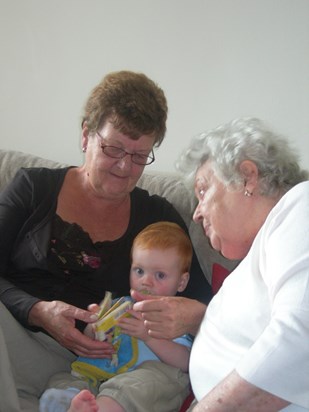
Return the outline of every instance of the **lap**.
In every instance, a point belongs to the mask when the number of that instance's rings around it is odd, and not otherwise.
[[[44,390],[50,377],[54,374],[61,371],[70,371],[70,364],[76,357],[70,352],[60,345],[53,339],[41,332],[35,333],[23,328],[15,319],[0,301],[0,355],[1,373],[0,398],[4,396],[8,405],[7,410],[14,411],[29,411],[33,412],[38,410],[38,398]],[[4,377],[2,374],[4,364],[6,367],[6,372]],[[8,392],[1,393],[5,388],[9,388]]]
[[[187,374],[176,368],[157,361],[147,361],[140,365],[135,370],[125,373],[116,376],[103,383],[100,387],[98,396],[108,396],[114,399],[126,410],[132,412],[174,412],[179,410],[184,400],[189,393],[189,378]]]

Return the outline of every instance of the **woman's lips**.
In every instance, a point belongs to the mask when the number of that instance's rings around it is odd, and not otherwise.
[[[128,179],[129,176],[125,175],[120,175],[113,173],[110,174],[115,178],[125,180],[123,179]]]
[[[210,229],[211,225],[209,224],[207,224],[203,226],[205,235],[208,237],[210,236]]]

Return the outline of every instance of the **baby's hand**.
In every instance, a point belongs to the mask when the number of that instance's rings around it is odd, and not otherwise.
[[[91,338],[95,338],[95,336],[94,325],[92,324],[88,324],[85,328],[83,334]]]
[[[117,324],[121,327],[121,332],[130,336],[132,336],[142,340],[145,341],[150,338],[150,337],[146,328],[144,324],[144,321],[141,313],[137,312],[132,309],[128,310],[127,312],[132,316],[128,317],[124,317],[118,320]]]

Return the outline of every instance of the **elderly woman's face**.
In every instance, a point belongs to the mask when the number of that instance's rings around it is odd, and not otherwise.
[[[211,162],[207,161],[199,169],[196,174],[195,183],[195,192],[198,200],[198,204],[193,216],[193,220],[202,224],[205,234],[209,239],[212,246],[215,250],[219,251],[226,257],[230,259],[241,259],[247,254],[252,242],[250,231],[246,229],[244,222],[250,221],[250,209],[245,205],[243,191],[236,191],[228,190],[215,175],[213,171]]]

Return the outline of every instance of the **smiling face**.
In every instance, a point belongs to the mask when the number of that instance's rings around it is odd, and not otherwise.
[[[197,170],[195,181],[195,192],[198,200],[198,204],[193,216],[193,220],[202,224],[205,234],[209,239],[212,246],[215,250],[219,251],[226,257],[230,259],[242,259],[247,253],[253,241],[256,231],[255,223],[249,201],[244,195],[244,190],[229,190],[215,175],[213,171],[211,162],[207,161]]]
[[[89,136],[86,125],[83,130],[82,146],[86,148],[86,159],[84,167],[87,174],[89,183],[97,195],[108,199],[121,198],[127,196],[134,188],[143,171],[145,166],[136,164],[132,162],[131,156],[127,155],[123,159],[112,158],[103,153],[101,145],[109,145],[121,148],[130,153],[137,153],[147,155],[151,152],[154,142],[154,137],[150,135],[142,135],[139,139],[135,140],[115,129],[111,123],[107,121],[101,129],[98,134]]]
[[[189,278],[189,272],[183,273],[181,269],[182,267],[182,263],[176,248],[160,249],[148,249],[136,246],[132,252],[132,262],[130,274],[130,282],[131,288],[140,291],[153,295],[166,296],[174,296],[177,292],[181,292],[186,288]]]

